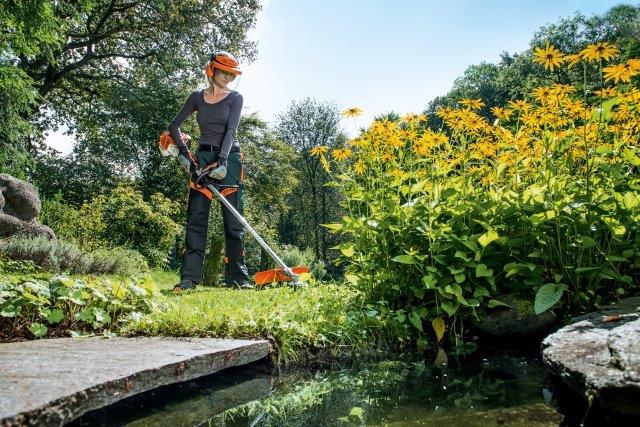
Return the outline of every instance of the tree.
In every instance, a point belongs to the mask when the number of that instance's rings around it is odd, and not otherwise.
[[[347,138],[339,128],[340,115],[337,106],[332,103],[322,103],[309,98],[292,103],[287,111],[279,117],[276,130],[280,138],[295,149],[301,155],[296,165],[300,176],[300,185],[295,189],[292,198],[296,208],[281,222],[280,231],[283,242],[294,244],[301,247],[308,247],[310,242],[316,258],[328,262],[327,251],[334,239],[321,224],[332,222],[339,215],[338,195],[334,188],[323,186],[330,180],[317,158],[310,155],[309,151],[315,146],[324,145],[335,147],[344,145]],[[311,233],[310,240],[307,233]]]
[[[60,21],[53,12],[53,7],[50,1],[46,0],[18,1],[10,0],[0,0],[0,172],[6,172],[21,178],[26,177],[26,171],[34,165],[26,150],[25,141],[22,137],[32,131],[30,124],[25,118],[37,102],[37,92],[29,75],[16,66],[20,57],[34,57],[59,44],[61,39],[59,31]]]
[[[38,94],[37,107],[31,110],[30,118],[43,127],[56,123],[73,121],[79,113],[92,108],[111,86],[135,87],[139,79],[138,75],[143,68],[151,68],[164,73],[167,79],[194,82],[196,76],[201,76],[209,54],[215,49],[226,49],[238,54],[241,58],[250,59],[255,55],[255,43],[246,39],[246,33],[254,24],[259,7],[258,0],[239,0],[228,2],[209,0],[109,0],[85,1],[59,0],[51,5],[52,19],[60,23],[58,36],[62,43],[51,43],[40,51],[29,54],[19,52],[14,54],[18,68],[32,80]]]

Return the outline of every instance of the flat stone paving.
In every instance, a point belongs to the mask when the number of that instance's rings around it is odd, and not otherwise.
[[[124,398],[165,385],[184,381],[211,374],[226,368],[248,364],[266,357],[269,352],[269,343],[265,341],[229,340],[206,338],[181,338],[159,337],[113,338],[92,337],[88,338],[62,338],[0,344],[0,426],[32,425],[62,425],[91,410],[106,406]]]

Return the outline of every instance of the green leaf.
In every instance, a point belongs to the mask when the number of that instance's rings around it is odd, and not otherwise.
[[[485,264],[479,263],[476,267],[476,277],[489,277],[493,276],[493,270],[488,268]]]
[[[487,305],[490,308],[494,308],[500,306],[510,307],[509,305],[501,301],[494,299],[490,299]]]
[[[428,345],[428,341],[426,337],[421,337],[417,339],[416,345],[417,349],[421,351],[425,350],[426,349]]]
[[[342,229],[343,225],[344,224],[338,223],[332,223],[328,224],[322,224],[320,225],[331,230],[337,231]]]
[[[454,278],[457,284],[458,283],[463,283],[465,280],[466,278],[464,274],[465,273],[455,274]]]
[[[91,323],[95,321],[94,316],[93,310],[89,307],[84,307],[80,312],[75,315],[75,319]]]
[[[552,219],[556,217],[556,212],[553,210],[548,210],[548,211],[531,215],[530,218],[531,221],[534,226],[538,225],[546,220]]]
[[[602,269],[600,268],[602,267],[579,267],[581,268],[576,268],[575,271],[576,274],[593,271]]]
[[[440,306],[447,314],[451,317],[456,313],[459,307],[459,302],[455,301],[441,301]]]
[[[415,287],[411,287],[411,289],[416,297],[420,299],[423,299],[425,294],[424,289]]]
[[[412,255],[398,255],[391,260],[393,261],[405,264],[417,264],[417,262],[416,258]]]
[[[347,257],[352,257],[354,254],[354,249],[352,245],[348,245],[350,246],[341,247],[340,249],[343,255]]]
[[[587,236],[580,236],[580,239],[579,239],[581,243],[583,248],[586,249],[597,246],[597,242],[592,238]]]
[[[420,317],[416,311],[412,311],[409,315],[409,319],[412,324],[420,331],[423,332],[422,321]]]
[[[107,323],[111,322],[111,318],[108,313],[104,310],[100,308],[94,308],[93,311],[95,318],[96,322],[101,323]]]
[[[566,285],[559,283],[549,283],[542,286],[535,295],[534,310],[535,314],[540,314],[551,308],[554,305],[560,300],[565,290],[568,289]]]
[[[423,283],[427,289],[435,289],[438,280],[435,274],[431,273],[422,277],[422,281]]]
[[[49,324],[55,324],[60,322],[64,317],[64,313],[62,309],[54,309],[46,316]]]
[[[490,295],[489,291],[483,286],[477,286],[474,291],[474,296],[479,297],[489,297]]]
[[[498,239],[499,237],[497,233],[493,230],[489,230],[482,235],[478,238],[478,242],[481,246],[485,247],[492,242]]]
[[[2,308],[0,312],[0,316],[7,317],[14,317],[18,314],[19,314],[21,310],[21,306],[15,306],[10,304],[3,307]]]
[[[359,407],[353,407],[350,412],[349,415],[349,416],[356,417],[361,420],[364,412],[363,408]]]
[[[28,329],[34,336],[38,338],[42,337],[46,335],[48,329],[45,325],[35,322],[30,325]]]

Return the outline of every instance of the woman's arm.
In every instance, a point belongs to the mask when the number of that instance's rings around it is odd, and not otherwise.
[[[219,154],[219,158],[227,159],[232,145],[235,140],[236,133],[240,118],[243,102],[243,97],[238,93],[234,100],[232,102],[229,117],[227,123],[225,135],[222,142]]]
[[[181,125],[192,112],[196,110],[196,102],[195,98],[196,92],[193,92],[189,97],[181,109],[171,122],[169,126],[169,131],[173,139],[176,143],[179,148],[181,145],[181,139],[179,126]]]

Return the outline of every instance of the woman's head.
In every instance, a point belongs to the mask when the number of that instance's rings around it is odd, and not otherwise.
[[[218,51],[211,55],[209,63],[207,64],[206,71],[210,84],[215,84],[219,86],[224,87],[235,79],[236,75],[242,74],[242,72],[239,68],[239,63],[232,54],[224,51]]]

